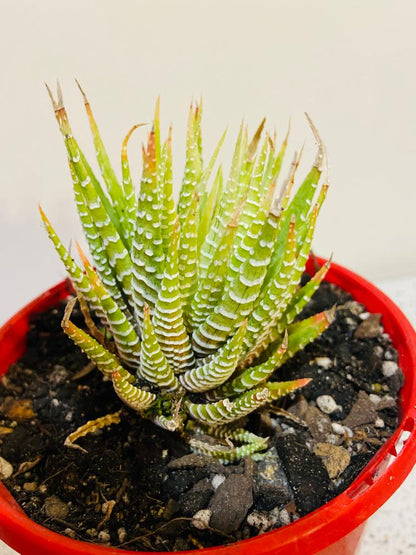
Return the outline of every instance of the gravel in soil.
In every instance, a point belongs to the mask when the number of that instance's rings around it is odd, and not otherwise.
[[[278,408],[250,416],[246,424],[250,430],[270,438],[269,449],[261,460],[244,459],[239,464],[224,466],[207,456],[191,453],[187,445],[176,435],[158,428],[122,406],[111,386],[61,331],[63,305],[34,317],[29,329],[26,354],[12,366],[0,385],[0,477],[31,519],[49,528],[74,538],[132,550],[157,551],[192,549],[229,543],[285,525],[314,510],[347,488],[398,425],[397,395],[403,382],[397,354],[383,330],[379,315],[371,315],[347,294],[332,285],[323,283],[303,313],[302,318],[338,304],[335,321],[320,338],[279,369],[275,379],[282,380],[307,377],[314,378],[302,391],[285,399]],[[120,410],[121,422],[81,438],[78,442],[85,452],[64,447],[64,439],[84,422]],[[77,325],[84,326],[81,314],[75,308],[72,318]]]

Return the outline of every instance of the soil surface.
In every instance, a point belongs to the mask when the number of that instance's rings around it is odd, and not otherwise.
[[[397,396],[404,379],[397,362],[398,357],[383,329],[378,315],[371,315],[348,295],[334,286],[324,282],[303,313],[302,318],[338,304],[335,321],[323,335],[276,372],[276,380],[312,377],[310,384],[272,409],[251,416],[246,425],[250,430],[269,438],[269,449],[261,460],[246,459],[238,464],[224,466],[209,457],[192,453],[177,435],[158,428],[122,406],[112,387],[60,330],[63,306],[34,317],[28,335],[28,347],[24,356],[12,366],[0,385],[0,477],[31,519],[49,528],[74,538],[132,550],[159,551],[194,549],[233,542],[285,525],[314,510],[347,488],[398,425]],[[81,438],[78,443],[86,452],[63,446],[65,438],[86,421],[121,410],[121,422]],[[72,319],[81,327],[84,321],[75,308]]]

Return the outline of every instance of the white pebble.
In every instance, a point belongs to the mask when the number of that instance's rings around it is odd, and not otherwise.
[[[382,357],[384,352],[383,348],[379,345],[376,345],[374,348],[374,353],[380,358]]]
[[[65,421],[70,422],[73,420],[73,411],[69,411],[65,416]]]
[[[392,361],[383,361],[382,366],[382,372],[385,377],[388,378],[392,376],[397,372],[398,368],[398,366],[396,362]]]
[[[340,441],[339,435],[333,434],[328,434],[326,438],[326,442],[333,445],[337,445],[341,442]]]
[[[353,433],[352,429],[347,426],[344,426],[344,430],[347,436],[351,438],[352,438],[354,434]]]
[[[282,422],[281,424],[280,424],[283,431],[287,434],[295,434],[295,431],[293,427],[288,424]]]
[[[344,435],[345,431],[345,427],[340,424],[336,422],[333,422],[331,425],[334,432],[339,435]]]
[[[216,489],[225,481],[225,476],[221,474],[217,474],[212,478],[211,483],[215,490]]]
[[[332,365],[332,360],[328,357],[318,357],[315,359],[315,363],[319,366],[325,369],[327,369],[331,367]]]
[[[362,312],[359,316],[362,320],[366,320],[370,315],[370,313],[368,312]]]
[[[122,543],[124,542],[127,536],[127,533],[125,528],[124,527],[120,527],[117,531],[119,542]]]
[[[333,397],[329,395],[321,395],[316,399],[316,403],[319,409],[326,414],[331,414],[336,411],[339,411],[342,407],[338,406],[337,404]]]
[[[377,418],[374,424],[376,428],[384,428],[385,424],[383,419],[379,418]]]
[[[277,522],[277,517],[273,515],[260,512],[255,510],[247,516],[247,523],[251,526],[261,531],[265,531]]]
[[[76,539],[76,533],[73,529],[69,528],[66,528],[64,531],[64,533],[68,536],[73,539]]]
[[[378,406],[381,400],[381,399],[378,395],[374,394],[369,394],[369,398],[375,406]]]
[[[277,420],[271,417],[270,420],[270,424],[272,429],[276,429],[278,424]]]
[[[107,530],[103,530],[98,533],[98,541],[105,543],[109,542],[111,538],[109,533]]]
[[[7,460],[2,457],[0,457],[0,480],[4,480],[10,477],[13,473],[13,466]]]
[[[285,525],[290,524],[291,520],[290,521],[290,516],[287,510],[286,509],[282,509],[279,514],[279,517],[282,524]]]
[[[208,509],[202,509],[197,512],[192,518],[192,522],[193,526],[200,530],[207,529],[209,526],[209,522],[212,515],[212,511]]]

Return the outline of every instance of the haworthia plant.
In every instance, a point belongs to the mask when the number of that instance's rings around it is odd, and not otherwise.
[[[62,323],[63,330],[113,384],[115,392],[125,404],[163,428],[180,432],[194,450],[211,455],[226,463],[267,449],[267,440],[244,429],[243,417],[306,385],[309,379],[277,382],[279,366],[322,333],[334,319],[332,310],[301,320],[295,320],[325,276],[328,263],[302,288],[299,283],[310,251],[316,220],[327,190],[327,183],[320,185],[324,153],[322,142],[309,119],[319,147],[315,162],[293,196],[291,192],[299,160],[296,156],[287,179],[279,185],[279,175],[287,145],[287,135],[277,148],[275,139],[264,133],[264,119],[251,140],[244,122],[240,127],[228,176],[223,175],[222,163],[215,169],[225,132],[206,165],[203,160],[201,135],[202,103],[195,103],[190,106],[186,138],[185,169],[177,207],[173,196],[171,128],[165,141],[161,137],[159,99],[145,146],[139,194],[135,194],[128,156],[128,143],[137,124],[129,130],[122,144],[120,178],[112,167],[86,95],[81,89],[91,128],[101,178],[97,176],[74,138],[59,87],[56,101],[48,88],[68,155],[76,205],[92,258],[91,263],[79,248],[81,265],[71,257],[42,210],[41,214],[46,230],[74,285],[78,298],[96,315],[93,334],[77,327],[70,321],[71,302]],[[75,433],[76,438],[86,434],[88,426]]]

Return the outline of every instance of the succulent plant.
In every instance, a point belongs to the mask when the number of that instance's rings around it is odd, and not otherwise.
[[[223,179],[222,165],[214,173],[225,132],[207,164],[203,164],[201,134],[202,103],[191,103],[187,129],[185,168],[178,202],[175,207],[173,190],[171,132],[162,144],[158,100],[153,123],[143,150],[143,171],[137,198],[130,173],[127,146],[136,124],[124,138],[121,155],[121,181],[116,175],[105,149],[89,103],[81,88],[92,132],[102,183],[97,177],[74,139],[58,84],[57,101],[49,91],[67,151],[76,204],[93,262],[78,248],[82,265],[75,262],[60,240],[42,210],[41,215],[47,231],[71,279],[86,320],[88,333],[70,322],[71,302],[62,323],[63,330],[83,351],[113,385],[116,393],[125,404],[163,428],[181,433],[195,451],[207,453],[227,463],[267,448],[267,440],[244,429],[245,416],[308,384],[308,379],[279,382],[277,370],[284,362],[322,333],[334,318],[330,310],[302,320],[296,318],[316,290],[329,267],[327,263],[303,286],[299,285],[309,255],[317,217],[329,185],[319,185],[324,158],[324,148],[315,127],[308,118],[318,144],[316,160],[295,194],[291,194],[299,159],[296,155],[277,195],[275,191],[287,144],[287,135],[277,149],[275,136],[263,135],[264,119],[249,142],[246,124],[240,127],[227,180]],[[71,439],[119,419],[118,412],[113,419],[105,417],[83,427]]]

